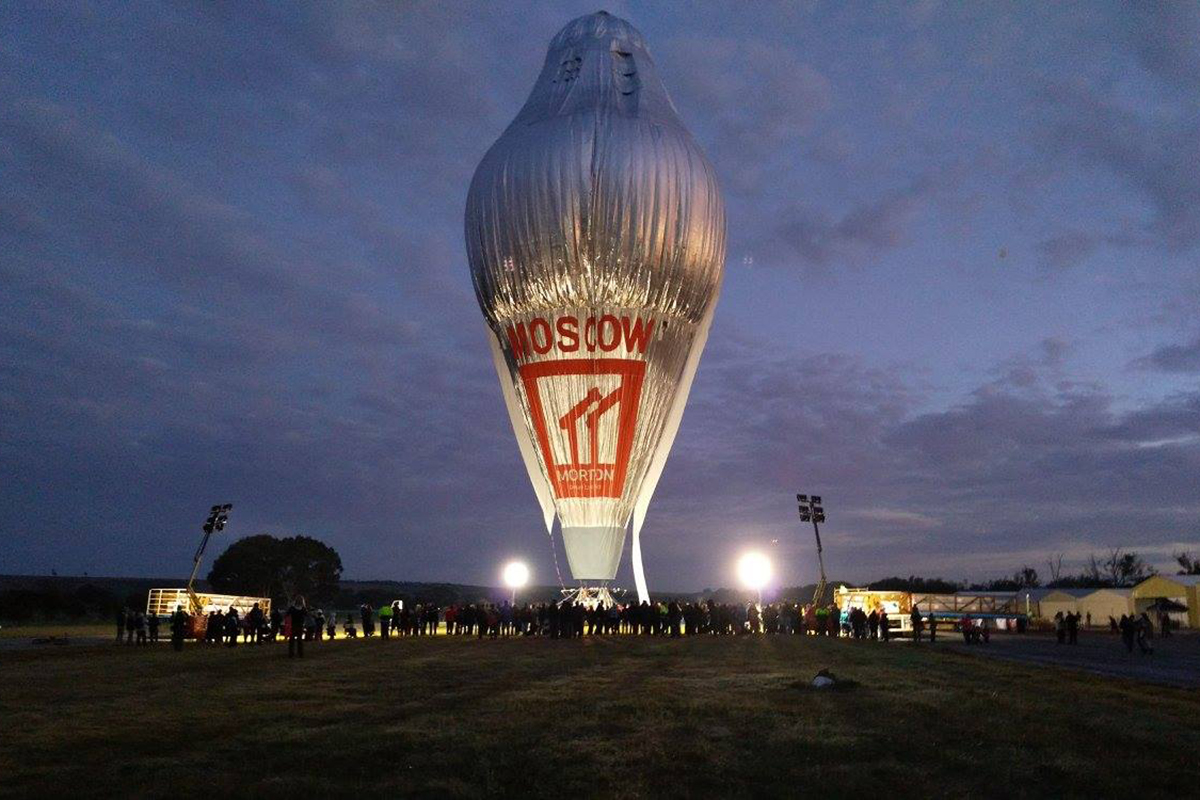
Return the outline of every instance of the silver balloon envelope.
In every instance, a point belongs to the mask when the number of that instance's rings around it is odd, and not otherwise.
[[[678,117],[639,32],[627,22],[602,12],[572,20],[551,41],[545,64],[524,107],[483,158],[470,186],[465,219],[466,244],[477,297],[488,326],[494,359],[518,443],[549,530],[557,513],[572,574],[582,581],[605,581],[615,577],[631,517],[634,531],[634,567],[640,596],[646,596],[638,539],[647,508],[673,442],[719,294],[724,265],[725,223],[723,203],[712,167]]]

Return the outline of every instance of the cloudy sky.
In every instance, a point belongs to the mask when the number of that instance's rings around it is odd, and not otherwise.
[[[1175,549],[1200,550],[1200,9],[1191,4],[613,3],[606,8],[640,27],[683,119],[713,160],[728,200],[729,248],[724,291],[686,415],[643,534],[651,588],[690,589],[732,584],[731,559],[748,546],[773,552],[784,584],[812,581],[815,555],[793,509],[797,490],[824,495],[829,573],[854,580],[913,573],[972,579],[1007,573],[1061,551],[1072,564],[1119,544],[1167,567]],[[529,93],[553,33],[595,4],[215,4],[6,2],[0,11],[0,571],[184,576],[208,505],[235,503],[229,535],[310,533],[337,547],[350,577],[492,582],[504,557],[527,557],[541,582],[555,582],[552,552],[505,413],[466,266],[461,219],[471,172]]]

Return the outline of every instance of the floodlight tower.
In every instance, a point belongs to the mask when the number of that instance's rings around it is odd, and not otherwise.
[[[227,503],[222,505],[212,505],[210,513],[202,527],[204,535],[194,557],[194,566],[186,588],[187,593],[192,606],[192,613],[200,613],[203,605],[194,590],[193,586],[199,570],[202,558],[212,533],[222,531],[227,523],[228,515],[232,508],[232,504]]]
[[[816,541],[820,572],[820,579],[813,597],[813,606],[820,602],[826,587],[826,576],[823,563],[823,553],[818,524],[826,521],[821,497],[814,495],[796,494],[801,522],[812,522]]]

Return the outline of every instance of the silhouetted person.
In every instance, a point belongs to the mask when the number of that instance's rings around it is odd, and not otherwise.
[[[1147,643],[1152,635],[1152,624],[1147,614],[1144,612],[1134,621],[1136,639],[1139,649],[1142,654],[1153,653],[1153,648]]]
[[[159,633],[160,621],[156,613],[148,616],[147,624],[148,623],[149,638],[152,643],[157,643],[159,640]]]
[[[122,608],[118,613],[116,619],[116,624],[117,628],[116,635],[116,643],[120,644],[125,634],[128,609]]]
[[[914,605],[910,614],[910,620],[914,637],[914,641],[920,641],[923,627],[923,622],[918,605]]]
[[[937,628],[937,618],[931,611],[928,616],[929,632],[929,638],[931,643],[936,642]]]
[[[1078,637],[1079,622],[1080,616],[1076,613],[1074,614],[1070,613],[1066,615],[1065,624],[1068,644],[1073,645],[1077,645]]]
[[[249,629],[253,638],[256,643],[261,643],[263,637],[262,634],[265,620],[263,611],[259,604],[255,603],[248,616],[248,621]]]
[[[225,632],[227,639],[227,646],[232,647],[236,646],[237,642],[237,638],[240,631],[240,619],[236,609],[232,605],[226,615],[225,624]]]
[[[177,652],[182,650],[183,643],[189,618],[183,610],[182,606],[177,606],[176,610],[171,616],[170,621],[172,646]]]
[[[290,627],[288,639],[288,645],[289,657],[304,657],[304,648],[303,644],[304,630],[307,613],[306,603],[303,597],[299,596],[293,602],[288,610],[288,616],[290,620]]]
[[[1135,623],[1131,617],[1123,614],[1119,621],[1118,626],[1123,643],[1129,653],[1132,654],[1135,636]]]

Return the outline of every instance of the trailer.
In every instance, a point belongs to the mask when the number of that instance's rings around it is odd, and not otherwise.
[[[189,615],[190,622],[187,636],[194,638],[203,638],[206,632],[208,614],[218,611],[225,612],[231,607],[237,610],[239,616],[243,617],[251,612],[256,605],[261,609],[265,616],[269,617],[271,606],[271,598],[261,597],[225,595],[197,592],[189,588],[151,588],[148,594],[146,614],[161,617],[170,617],[179,608]]]
[[[911,613],[915,606],[921,618],[933,617],[952,626],[956,625],[967,615],[976,620],[987,620],[992,628],[1000,630],[1012,630],[1023,629],[1027,619],[1015,592],[962,592],[951,594],[918,593],[839,586],[834,595],[838,610],[845,613],[857,607],[869,614],[872,610],[887,612],[889,621],[889,629],[893,635],[913,635]]]

